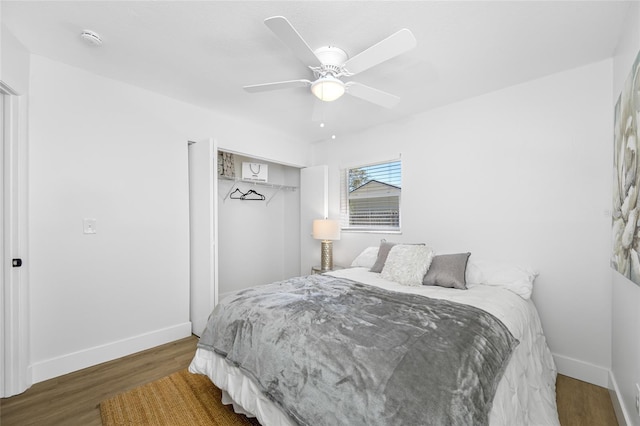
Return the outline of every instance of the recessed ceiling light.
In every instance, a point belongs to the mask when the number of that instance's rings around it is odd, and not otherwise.
[[[331,136],[332,139],[336,139],[336,135],[335,134]]]
[[[320,124],[321,129],[322,128],[326,125],[322,122]]]
[[[86,30],[86,29],[81,32],[80,37],[88,44],[95,46],[101,46],[102,44],[102,40],[100,36],[96,32],[89,30]]]

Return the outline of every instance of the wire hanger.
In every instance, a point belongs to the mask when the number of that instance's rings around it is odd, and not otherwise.
[[[245,200],[255,200],[259,201],[267,199],[264,195],[259,193],[252,189],[249,190],[249,191],[241,196],[240,199]]]
[[[235,199],[243,199],[243,198],[246,194],[242,192],[239,188],[236,188],[229,196],[230,198]]]

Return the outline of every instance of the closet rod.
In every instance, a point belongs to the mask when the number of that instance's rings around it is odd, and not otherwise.
[[[281,185],[242,179],[227,177],[223,176],[219,176],[219,180],[226,180],[234,182],[223,198],[223,202],[227,199],[233,190],[237,188],[239,183],[248,184],[252,184],[255,186],[259,186],[276,189],[275,193],[268,199],[266,204],[268,205],[271,200],[278,193],[283,190],[295,191],[298,188],[295,186]]]

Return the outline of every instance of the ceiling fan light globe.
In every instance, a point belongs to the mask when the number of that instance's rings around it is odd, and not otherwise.
[[[311,86],[311,90],[314,95],[319,99],[323,101],[329,102],[334,101],[341,97],[345,92],[345,86],[343,82],[338,79],[331,77],[324,77],[315,81]]]

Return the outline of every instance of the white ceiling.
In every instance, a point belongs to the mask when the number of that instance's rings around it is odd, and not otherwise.
[[[629,4],[625,1],[493,1],[354,1],[102,1],[2,1],[0,5],[1,22],[32,52],[111,78],[120,80],[206,108],[243,116],[280,129],[305,142],[312,142],[398,119],[426,110],[613,56]],[[352,56],[402,28],[409,28],[417,38],[417,48],[357,75],[351,79],[402,97],[400,104],[391,111],[347,95],[332,103],[318,102],[307,89],[301,88],[249,94],[241,86],[268,82],[311,78],[312,74],[264,24],[264,19],[276,15],[286,16],[312,49],[327,45],[339,46]],[[104,42],[101,48],[88,46],[78,37],[83,28],[99,32]],[[321,103],[325,127],[311,120],[315,102]]]

